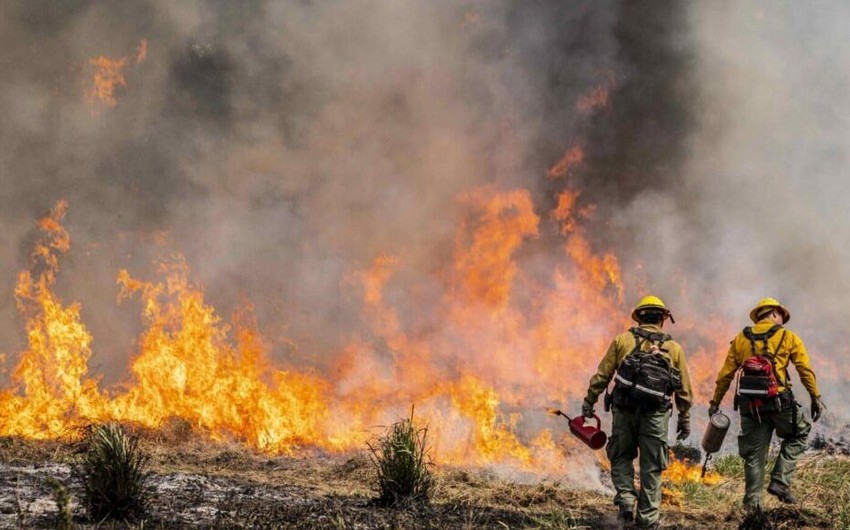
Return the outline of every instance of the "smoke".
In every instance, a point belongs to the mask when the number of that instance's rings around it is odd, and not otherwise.
[[[0,9],[0,78],[1,275],[1,352],[16,352],[24,341],[12,301],[15,274],[28,263],[34,221],[59,198],[68,198],[73,249],[56,287],[65,299],[81,301],[84,319],[95,337],[93,367],[109,384],[123,379],[139,328],[138,306],[115,306],[115,276],[121,267],[140,277],[154,277],[153,258],[181,251],[211,302],[224,314],[250,299],[277,364],[327,368],[335,354],[368,326],[348,279],[383,254],[399,257],[398,271],[384,298],[417,333],[439,335],[447,324],[434,314],[446,292],[444,280],[468,206],[457,197],[478,186],[528,190],[541,221],[539,235],[520,250],[517,257],[529,278],[547,275],[564,256],[558,230],[547,218],[565,184],[545,174],[572,145],[584,148],[584,162],[569,177],[596,212],[586,223],[594,245],[615,252],[630,282],[616,323],[626,321],[630,304],[647,289],[663,296],[687,329],[709,314],[731,324],[710,334],[733,337],[756,299],[773,294],[791,307],[794,327],[817,355],[839,362],[847,353],[837,325],[850,309],[843,299],[848,284],[846,194],[843,182],[846,50],[841,29],[849,10],[836,1],[818,11],[758,2],[729,6],[662,1],[537,2],[425,1],[172,2],[153,0],[102,4],[91,2],[9,2]],[[125,67],[127,87],[117,87],[116,107],[87,103],[92,57],[131,57],[142,39],[148,40],[148,59]],[[848,372],[824,381],[827,403],[837,402]],[[576,103],[601,86],[608,103],[585,111]],[[515,382],[534,383],[535,375],[518,359]],[[688,351],[701,347],[700,338],[678,337]],[[514,293],[532,304],[537,293]]]
[[[360,326],[358,301],[339,291],[343,278],[382,254],[400,255],[411,281],[428,281],[450,259],[461,208],[455,199],[461,192],[487,183],[544,194],[545,172],[574,134],[574,102],[587,89],[608,78],[616,67],[610,27],[616,15],[614,3],[571,7],[537,3],[375,2],[205,3],[135,2],[111,6],[78,1],[58,10],[39,2],[12,4],[3,9],[3,61],[9,73],[2,82],[2,169],[8,192],[3,196],[5,294],[10,300],[15,272],[27,264],[33,221],[62,196],[70,201],[69,225],[76,248],[86,248],[64,266],[62,292],[71,300],[81,300],[101,350],[112,350],[102,363],[121,367],[132,310],[114,310],[114,284],[107,280],[122,266],[144,276],[157,249],[151,234],[166,230],[172,247],[183,253],[213,302],[225,313],[244,296],[256,304],[260,323],[291,339],[305,352],[325,352],[338,347]],[[85,101],[93,73],[88,60],[98,56],[117,58],[130,55],[143,38],[149,42],[148,59],[124,70],[128,86],[117,88],[115,108]],[[12,324],[6,337],[20,336],[11,304],[6,304],[2,321]]]
[[[762,296],[776,296],[792,310],[791,326],[807,342],[826,400],[844,423],[850,415],[839,397],[848,389],[847,352],[841,329],[850,309],[846,301],[848,278],[848,220],[842,213],[848,200],[846,181],[846,109],[850,98],[840,87],[846,86],[849,55],[840,29],[850,16],[848,6],[834,1],[812,13],[797,5],[748,2],[728,11],[704,4],[693,8],[689,20],[699,57],[695,77],[699,89],[698,128],[691,138],[686,184],[681,195],[692,197],[687,208],[693,221],[698,263],[706,264],[700,276],[706,289],[712,289],[725,313],[744,320],[747,308]],[[797,382],[798,399],[806,393]]]

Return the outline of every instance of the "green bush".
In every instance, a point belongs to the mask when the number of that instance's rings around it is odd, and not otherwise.
[[[141,517],[145,512],[149,496],[147,464],[148,458],[140,449],[137,436],[128,435],[116,422],[89,427],[80,447],[81,459],[74,468],[75,474],[83,486],[83,504],[93,520],[114,519],[126,520]]]
[[[402,420],[390,426],[385,433],[374,441],[367,443],[370,451],[370,458],[377,471],[377,485],[375,489],[378,494],[377,502],[381,505],[393,505],[403,500],[418,500],[427,502],[433,486],[433,480],[430,470],[432,464],[430,458],[430,448],[427,444],[427,427],[417,427],[413,421],[413,411],[411,417]]]

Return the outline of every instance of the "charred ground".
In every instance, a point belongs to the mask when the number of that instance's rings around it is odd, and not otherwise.
[[[616,528],[609,495],[574,488],[550,479],[516,483],[488,469],[437,467],[436,488],[431,502],[385,508],[374,505],[374,470],[365,452],[344,455],[306,454],[295,456],[267,456],[232,445],[205,441],[194,435],[146,434],[142,442],[151,459],[153,498],[146,521],[115,523],[88,520],[79,502],[81,487],[70,474],[75,455],[73,443],[29,441],[17,438],[2,438],[0,449],[0,528],[57,528],[58,511],[50,478],[59,481],[70,494],[74,528],[172,528],[443,529],[511,528],[535,529]],[[850,460],[839,445],[827,441],[821,450],[809,452],[800,465],[795,491],[802,503],[796,508],[786,508],[769,499],[763,529],[850,528]],[[716,464],[722,480],[713,486],[691,483],[667,484],[662,529],[743,529],[739,502],[743,484],[737,457],[727,457]]]

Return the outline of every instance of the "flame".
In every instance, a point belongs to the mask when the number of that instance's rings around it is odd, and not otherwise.
[[[123,70],[133,61],[138,64],[144,61],[147,56],[148,43],[147,39],[142,39],[136,50],[135,58],[131,56],[115,59],[111,59],[105,56],[101,56],[89,60],[89,65],[94,71],[92,84],[86,93],[86,100],[93,115],[97,113],[96,103],[98,103],[111,107],[117,106],[116,89],[128,86]]]
[[[273,364],[248,302],[226,322],[192,281],[189,265],[179,253],[159,263],[155,279],[139,279],[126,269],[117,273],[117,302],[139,304],[144,330],[136,341],[125,381],[116,389],[101,389],[98,378],[87,373],[94,340],[81,320],[79,303],[65,304],[54,291],[61,257],[71,250],[70,236],[62,224],[68,205],[62,200],[37,225],[39,232],[29,269],[20,272],[14,296],[25,323],[27,347],[18,353],[9,388],[0,391],[0,434],[55,439],[87,423],[110,419],[159,428],[178,418],[215,440],[236,440],[265,453],[292,453],[304,448],[340,451],[362,448],[377,426],[389,424],[416,406],[418,420],[427,423],[437,462],[482,465],[496,462],[538,471],[549,470],[579,443],[565,433],[564,421],[539,425],[542,403],[556,403],[565,411],[577,404],[611,337],[622,330],[629,311],[625,304],[626,280],[616,255],[593,244],[585,226],[597,211],[568,180],[586,163],[581,139],[576,139],[547,174],[564,185],[550,211],[537,211],[530,191],[486,186],[465,191],[456,198],[463,212],[455,233],[453,251],[427,280],[436,284],[440,295],[424,301],[404,282],[405,256],[385,252],[347,272],[340,285],[360,302],[360,327],[333,354],[324,373]],[[683,322],[675,333],[694,338],[697,350],[686,352],[697,398],[705,402],[728,340],[716,332],[730,327],[718,318],[702,315],[698,323]],[[117,106],[116,89],[128,86],[123,71],[147,58],[148,40],[141,40],[133,57],[90,59],[94,81],[86,96],[94,114],[96,105]],[[674,460],[664,474],[669,497],[682,496],[675,486],[699,479],[700,469]],[[609,106],[613,77],[578,100],[575,106],[584,114]],[[556,239],[560,255],[555,263],[535,256],[541,232]],[[603,451],[584,453],[591,466],[610,468]],[[632,289],[643,289],[640,265],[627,280]],[[147,234],[163,245],[170,244],[168,231]],[[480,16],[467,12],[466,24],[480,24]],[[411,300],[410,308],[394,304],[400,298]]]
[[[566,176],[575,168],[580,167],[584,161],[584,152],[580,146],[575,145],[568,149],[559,161],[548,170],[548,176],[551,178],[558,178]]]
[[[720,475],[714,471],[708,470],[703,478],[702,473],[702,469],[700,465],[690,464],[684,461],[676,459],[671,454],[667,469],[662,472],[662,495],[664,502],[681,507],[683,501],[684,495],[680,488],[687,484],[702,484],[710,486],[720,483]]]
[[[512,283],[518,268],[511,257],[526,237],[537,235],[539,219],[533,210],[530,194],[524,190],[498,194],[483,188],[470,191],[462,197],[463,201],[484,211],[477,221],[479,226],[473,230],[471,241],[464,240],[465,230],[461,229],[457,243],[456,261],[455,266],[468,302],[479,302],[498,310],[504,309],[509,301]]]
[[[54,292],[60,257],[70,251],[70,236],[61,224],[68,206],[63,200],[37,225],[40,233],[32,255],[32,266],[20,274],[15,297],[26,324],[28,345],[11,375],[12,385],[0,393],[1,434],[45,438],[61,436],[88,422],[113,419],[159,428],[178,417],[215,440],[235,440],[269,453],[291,453],[305,446],[334,451],[361,447],[375,427],[393,421],[414,404],[433,434],[435,456],[440,462],[483,464],[500,461],[529,470],[551,465],[572,441],[557,441],[549,429],[527,430],[526,405],[579,397],[611,335],[622,327],[610,315],[622,314],[624,284],[614,255],[594,252],[581,224],[594,210],[580,205],[580,193],[567,187],[549,217],[562,224],[563,256],[545,287],[521,271],[515,257],[525,241],[537,236],[540,222],[527,191],[477,188],[458,197],[469,213],[458,227],[453,260],[442,277],[446,295],[418,320],[402,319],[387,297],[404,262],[397,256],[379,255],[363,270],[350,273],[343,285],[360,296],[364,329],[339,351],[326,375],[273,366],[267,356],[269,347],[258,330],[249,304],[226,322],[206,300],[202,288],[192,283],[188,264],[178,253],[158,264],[157,280],[143,280],[122,269],[117,276],[118,302],[139,301],[145,330],[137,340],[127,379],[119,391],[99,390],[98,379],[87,374],[93,339],[80,318],[80,304],[65,305]],[[534,301],[515,297],[519,284],[522,292],[548,292]],[[442,322],[436,331],[428,322]],[[675,478],[676,465],[667,474]]]
[[[0,393],[0,434],[45,438],[61,436],[88,422],[112,419],[159,428],[178,418],[215,440],[235,440],[268,453],[292,453],[309,446],[331,451],[361,448],[376,426],[389,424],[415,405],[419,419],[428,424],[438,462],[480,465],[499,462],[525,469],[546,470],[576,443],[569,437],[557,440],[553,431],[535,424],[528,412],[547,402],[572,402],[582,394],[611,336],[622,330],[625,285],[617,258],[611,253],[596,251],[582,224],[596,213],[575,188],[564,187],[554,208],[543,218],[536,213],[530,192],[522,189],[500,190],[492,186],[469,190],[457,197],[466,212],[457,228],[453,255],[433,280],[442,283],[442,297],[417,306],[412,316],[391,303],[401,291],[397,276],[406,267],[404,258],[384,253],[345,277],[342,286],[360,299],[362,327],[333,357],[325,374],[274,365],[268,358],[270,346],[259,332],[249,303],[226,322],[208,302],[201,287],[192,283],[188,262],[178,254],[158,263],[156,279],[140,279],[124,269],[117,274],[118,303],[140,303],[144,330],[136,341],[126,380],[119,389],[99,389],[98,378],[87,374],[93,339],[80,318],[80,304],[64,304],[54,291],[61,256],[70,251],[70,236],[61,224],[68,206],[63,200],[38,224],[39,234],[30,268],[20,273],[15,297],[25,321],[28,345],[11,374],[11,386]],[[521,267],[517,257],[539,234],[541,219],[553,220],[559,229],[550,233],[562,238],[562,258],[547,275]],[[706,338],[695,358],[713,369],[724,345],[703,328],[689,330]],[[690,371],[697,387],[703,389],[714,370],[698,368]],[[667,481],[679,481],[676,464],[671,466]],[[606,462],[597,454],[587,458],[604,469]],[[562,422],[550,426],[565,431]]]
[[[32,256],[32,269],[39,272],[24,271],[19,274],[15,295],[19,311],[25,316],[28,348],[21,353],[19,363],[12,373],[12,389],[0,392],[0,414],[5,420],[2,430],[6,435],[20,435],[35,438],[54,438],[66,435],[72,425],[67,421],[75,417],[90,418],[100,416],[105,399],[97,390],[96,380],[86,379],[88,358],[90,358],[92,337],[80,321],[80,304],[64,307],[51,291],[55,282],[59,256],[70,250],[70,236],[61,225],[68,204],[61,200],[38,225],[43,235],[36,243]]]
[[[587,94],[579,98],[575,108],[581,112],[587,114],[592,112],[597,109],[608,107],[610,103],[608,87],[603,85],[600,85],[595,87]]]
[[[161,265],[161,273],[166,278],[164,283],[149,283],[132,279],[127,271],[121,271],[118,279],[122,297],[140,296],[144,305],[144,317],[147,328],[140,338],[140,351],[131,365],[135,383],[128,392],[113,401],[112,413],[115,417],[158,428],[170,417],[179,417],[208,432],[215,439],[235,437],[260,450],[287,453],[295,445],[322,439],[321,424],[328,416],[324,383],[317,378],[291,372],[270,369],[265,359],[265,346],[257,334],[249,307],[236,318],[235,341],[228,340],[229,327],[223,324],[213,308],[205,302],[202,292],[188,283],[188,267],[181,257]],[[272,380],[272,384],[264,383],[266,376]]]

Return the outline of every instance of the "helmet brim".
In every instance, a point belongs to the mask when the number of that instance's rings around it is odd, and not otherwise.
[[[638,317],[640,312],[650,309],[655,309],[659,310],[664,313],[664,318],[670,318],[671,322],[675,323],[672,314],[666,307],[658,305],[647,305],[636,308],[632,313],[631,317],[634,322],[640,322]]]
[[[758,323],[759,320],[758,315],[763,313],[769,309],[774,310],[778,310],[782,315],[784,325],[790,320],[790,314],[789,310],[781,305],[769,305],[767,306],[759,306],[753,309],[750,313],[750,318],[753,323]]]

